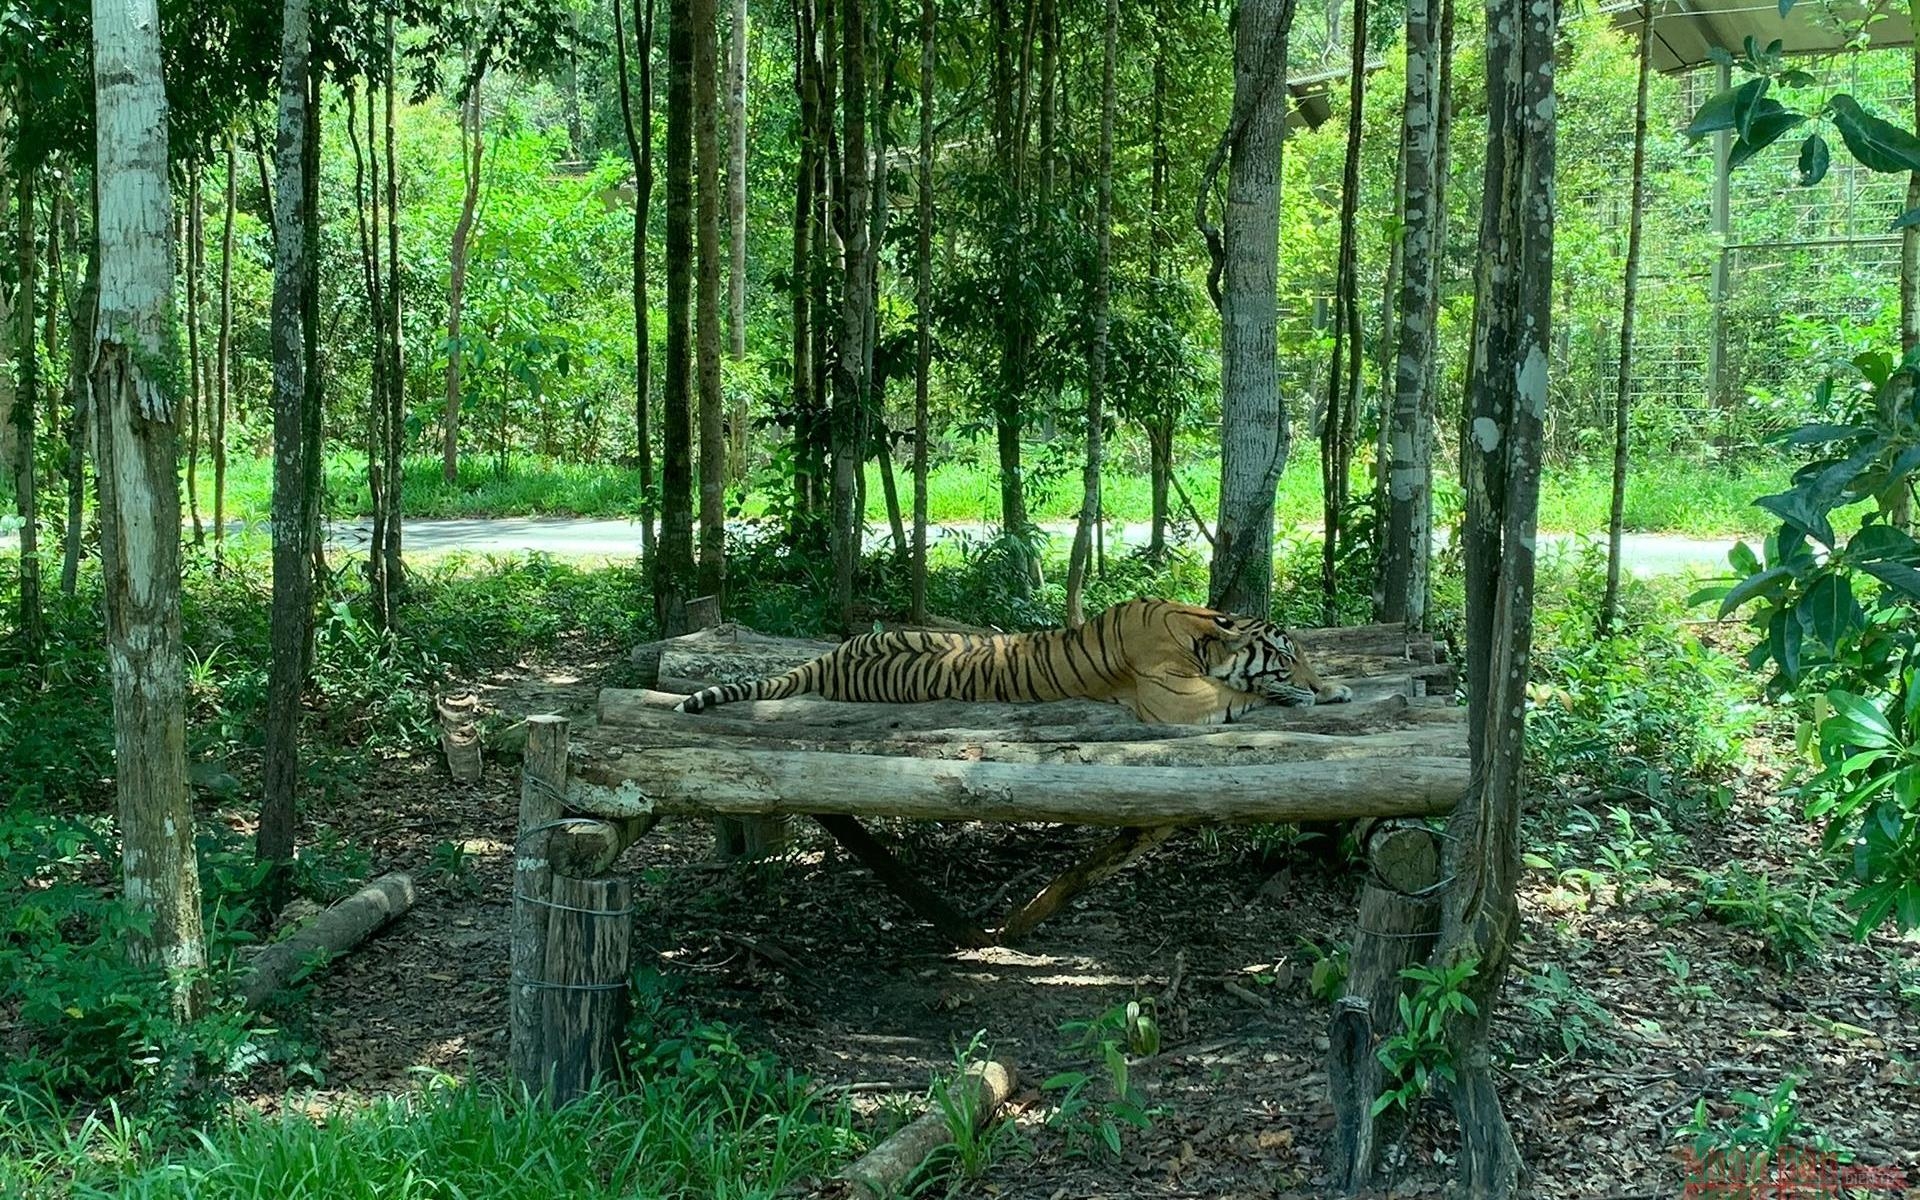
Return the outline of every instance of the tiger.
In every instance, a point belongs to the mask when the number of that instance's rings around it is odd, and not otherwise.
[[[906,703],[952,700],[983,702],[1039,702],[1078,699],[1110,702],[1129,709],[1142,723],[1219,726],[1265,704],[1300,706],[1351,701],[1351,689],[1324,681],[1315,673],[1298,642],[1273,622],[1157,599],[1137,599],[1116,604],[1080,626],[1027,633],[982,635],[935,631],[892,631],[859,635],[783,675],[754,682],[710,687],[683,699],[675,709],[690,714],[732,702],[815,694],[838,701]]]

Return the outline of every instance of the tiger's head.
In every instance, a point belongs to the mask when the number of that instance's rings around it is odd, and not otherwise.
[[[1201,630],[1194,649],[1206,673],[1237,690],[1259,695],[1281,705],[1298,706],[1351,701],[1351,690],[1345,686],[1327,683],[1315,673],[1300,643],[1277,624],[1264,620],[1194,608]]]

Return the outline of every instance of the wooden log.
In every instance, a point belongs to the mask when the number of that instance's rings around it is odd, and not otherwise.
[[[1371,1110],[1382,1084],[1383,1070],[1376,1053],[1379,1042],[1399,1028],[1398,1001],[1406,986],[1401,971],[1426,958],[1439,924],[1438,882],[1441,858],[1438,837],[1422,823],[1402,821],[1371,822],[1363,837],[1369,864],[1369,881],[1363,889],[1343,997],[1337,1002],[1329,1030],[1329,1082],[1337,1118],[1335,1169],[1345,1190],[1355,1192],[1369,1186],[1388,1114],[1375,1118]]]
[[[796,738],[845,736],[896,741],[969,739],[1005,741],[1135,741],[1185,738],[1220,732],[1220,727],[1145,724],[1115,705],[1084,701],[1025,704],[946,702],[906,705],[852,703],[800,697],[786,700],[742,701],[687,718],[718,735],[763,733]],[[1447,704],[1418,704],[1402,694],[1308,708],[1266,707],[1254,710],[1225,730],[1292,730],[1338,734],[1362,734],[1421,724],[1464,724],[1465,709]],[[667,712],[685,696],[677,693],[607,688],[599,693],[598,718],[602,726],[644,725]]]
[[[538,1093],[544,1084],[541,1072],[545,1057],[542,1045],[542,993],[538,985],[545,967],[551,872],[548,837],[560,815],[567,786],[568,720],[556,715],[536,715],[526,718],[527,740],[523,767],[516,843],[511,935],[510,1010],[510,1077],[531,1093]],[[642,817],[645,813],[611,814]]]
[[[815,814],[814,819],[844,847],[872,871],[880,883],[927,921],[953,946],[965,948],[976,948],[992,945],[993,939],[924,884],[901,864],[884,845],[853,817],[833,814]]]
[[[578,811],[608,817],[665,814],[835,813],[863,817],[1138,826],[1166,824],[1350,820],[1365,816],[1425,816],[1449,811],[1467,786],[1468,762],[1461,758],[1422,755],[1228,767],[1080,766],[951,761],[836,753],[668,747],[579,756],[568,804]]]
[[[1178,829],[1174,826],[1124,829],[1056,877],[1006,919],[999,931],[998,941],[1009,944],[1023,938],[1077,895],[1116,873],[1141,856],[1166,841]]]
[[[686,612],[688,622],[694,629],[706,629],[720,626],[722,621],[720,597],[715,594],[691,598],[687,603]]]
[[[643,644],[630,653],[644,685],[652,687],[661,674],[679,675],[706,681],[702,683],[735,682],[781,673],[831,650],[836,642],[769,636],[736,624],[725,623],[674,638]]]
[[[1302,643],[1310,653],[1335,653],[1369,655],[1391,658],[1409,659],[1409,643],[1424,635],[1410,637],[1403,623],[1382,623],[1354,626],[1290,629],[1290,633]]]
[[[983,738],[958,731],[950,738],[917,737],[910,739],[806,735],[807,731],[788,724],[758,726],[780,732],[781,736],[727,734],[720,738],[707,731],[708,719],[665,714],[639,724],[603,727],[584,741],[586,752],[705,746],[726,752],[737,750],[804,751],[882,755],[944,760],[1077,765],[1221,766],[1368,758],[1402,754],[1464,757],[1468,750],[1463,726],[1434,724],[1359,736],[1232,728],[1185,737],[1137,741],[1094,739],[1083,741],[1001,741],[989,730]]]
[[[435,702],[441,730],[441,743],[453,780],[457,782],[476,782],[481,779],[483,770],[480,736],[475,723],[478,699],[470,694],[456,697],[439,697]]]
[[[850,1186],[852,1195],[862,1200],[889,1200],[902,1194],[906,1184],[934,1151],[953,1142],[953,1123],[964,1120],[976,1130],[984,1127],[1013,1094],[1018,1082],[1017,1068],[1008,1059],[970,1065],[964,1074],[948,1088],[946,1106],[937,1105],[902,1128],[844,1170],[839,1177]]]
[[[539,982],[542,1001],[541,1061],[538,1076],[549,1082],[551,1104],[560,1106],[590,1091],[597,1083],[616,1076],[618,1049],[625,1024],[633,913],[630,881],[623,878],[579,879],[557,874],[552,877],[543,977]]]
[[[610,820],[573,821],[551,831],[548,839],[547,854],[551,870],[558,876],[589,878],[604,873],[625,850],[653,829],[659,818],[650,815]]]
[[[417,896],[410,875],[394,873],[375,878],[352,895],[329,907],[287,938],[266,946],[253,958],[237,989],[244,1007],[257,1010],[312,969],[319,969],[327,960],[354,948],[413,907]]]

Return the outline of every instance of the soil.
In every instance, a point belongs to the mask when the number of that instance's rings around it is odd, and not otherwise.
[[[1076,901],[1017,948],[951,952],[814,826],[795,824],[793,852],[759,868],[714,864],[704,823],[669,820],[624,857],[639,907],[634,960],[685,979],[684,1002],[825,1084],[839,1084],[875,1123],[920,1097],[974,1040],[1016,1061],[1024,1078],[1001,1154],[958,1193],[1025,1200],[1143,1197],[1273,1197],[1321,1194],[1333,1135],[1325,1067],[1327,1004],[1313,993],[1316,950],[1349,939],[1360,875],[1334,855],[1256,831],[1189,831]],[[1864,946],[1838,939],[1790,973],[1772,960],[1757,935],[1700,918],[1664,919],[1643,900],[1661,887],[1695,888],[1683,870],[1668,866],[1639,897],[1527,871],[1520,900],[1526,933],[1495,1018],[1503,1097],[1534,1196],[1679,1196],[1689,1179],[1685,1130],[1702,1101],[1711,1120],[1738,1120],[1737,1092],[1767,1096],[1788,1072],[1799,1076],[1800,1141],[1818,1132],[1854,1160],[1920,1181],[1920,1019],[1897,985],[1920,986],[1920,945],[1880,935]],[[324,1054],[326,1084],[303,1105],[417,1088],[423,1068],[497,1078],[504,1068],[511,858],[518,766],[491,756],[479,784],[454,785],[437,759],[389,760],[367,781],[362,799],[328,814],[330,831],[373,854],[372,871],[411,870],[421,886],[420,906],[373,943],[334,965],[298,1021]],[[1036,827],[898,826],[880,830],[944,897],[985,917],[1022,898],[1100,839],[1098,831]],[[1154,1116],[1146,1131],[1122,1124],[1123,1152],[1111,1156],[1054,1117],[1056,1095],[1035,1086],[1062,1071],[1088,1070],[1104,1103],[1104,1071],[1073,1026],[1140,997],[1155,997],[1163,1044],[1131,1072]],[[1734,860],[1782,876],[1798,852],[1768,819],[1778,777],[1757,767],[1738,779],[1732,814],[1688,829],[1683,859],[1712,870]],[[530,661],[475,683],[486,705],[509,717],[551,710],[583,715],[617,656],[572,649],[567,669]],[[1384,1181],[1394,1195],[1439,1195],[1452,1175],[1452,1119],[1438,1098],[1426,1101],[1391,1149]],[[461,844],[470,864],[462,876],[434,875],[435,847]],[[1552,839],[1558,810],[1535,817],[1530,834]]]

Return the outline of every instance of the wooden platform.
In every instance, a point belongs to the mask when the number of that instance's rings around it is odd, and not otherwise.
[[[634,655],[649,688],[603,690],[595,727],[574,731],[568,758],[566,806],[575,813],[649,824],[660,815],[730,816],[804,814],[816,818],[906,900],[959,942],[985,937],[906,875],[858,821],[875,817],[1061,823],[1119,827],[1118,835],[1013,915],[1002,931],[1032,928],[1034,903],[1065,888],[1044,911],[1158,843],[1177,826],[1202,823],[1331,821],[1445,814],[1468,787],[1466,711],[1454,702],[1454,672],[1425,635],[1409,638],[1401,626],[1298,631],[1321,675],[1346,683],[1356,696],[1352,704],[1257,710],[1239,723],[1215,728],[1147,725],[1117,706],[1092,703],[867,705],[803,698],[730,704],[699,715],[676,714],[671,707],[696,688],[777,675],[830,649],[831,643],[771,637],[731,625],[641,647]]]

